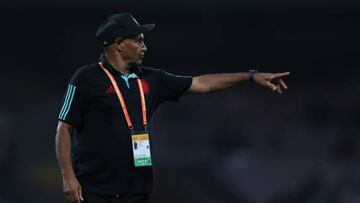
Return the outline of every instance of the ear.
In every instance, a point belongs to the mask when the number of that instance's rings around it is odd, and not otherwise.
[[[123,49],[124,43],[124,39],[122,38],[117,38],[114,42],[116,49],[121,52]]]

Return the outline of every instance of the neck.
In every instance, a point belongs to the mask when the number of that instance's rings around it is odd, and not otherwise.
[[[127,65],[119,54],[115,53],[111,51],[107,52],[105,52],[105,55],[107,59],[112,66],[112,67],[121,72],[127,75],[129,74],[129,68],[128,70]]]

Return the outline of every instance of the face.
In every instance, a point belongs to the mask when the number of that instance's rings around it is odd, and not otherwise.
[[[142,62],[142,60],[147,49],[144,43],[144,36],[142,33],[136,36],[123,39],[122,43],[121,44],[121,51],[120,53],[122,57],[126,64],[131,65],[140,65]]]

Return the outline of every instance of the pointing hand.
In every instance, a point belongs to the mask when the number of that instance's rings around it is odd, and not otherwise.
[[[269,88],[273,91],[277,91],[278,93],[282,93],[282,91],[288,89],[288,88],[282,79],[282,77],[288,76],[290,73],[291,72],[277,73],[264,73],[258,72],[254,74],[254,81],[259,84],[265,86]]]

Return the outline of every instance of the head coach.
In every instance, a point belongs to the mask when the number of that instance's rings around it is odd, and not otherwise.
[[[263,73],[251,70],[245,72],[212,74],[190,77],[174,75],[160,69],[140,66],[147,48],[144,42],[144,33],[154,30],[155,24],[140,25],[130,13],[118,13],[107,18],[99,27],[96,36],[104,45],[104,52],[96,62],[79,68],[73,75],[68,84],[58,118],[59,119],[55,141],[57,157],[63,179],[63,188],[66,199],[70,202],[77,202],[100,203],[105,202],[144,203],[149,202],[149,197],[153,192],[153,172],[151,154],[151,137],[148,122],[158,106],[167,101],[178,101],[183,94],[200,94],[218,91],[249,81],[268,87],[272,91],[280,93],[287,88],[281,78],[290,74],[288,73]]]

